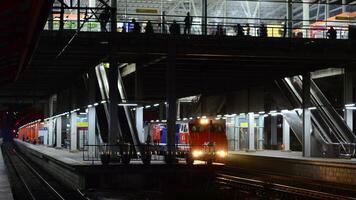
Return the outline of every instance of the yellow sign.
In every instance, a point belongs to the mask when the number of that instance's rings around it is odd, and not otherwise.
[[[78,122],[76,123],[77,127],[88,127],[88,122]]]
[[[348,16],[336,16],[335,19],[338,20],[354,20],[355,18],[356,17]]]
[[[240,125],[240,127],[244,128],[248,128],[248,123],[246,122],[241,122]],[[256,127],[256,123],[254,123],[254,127]]]
[[[144,13],[157,14],[158,12],[158,10],[153,8],[137,8],[136,11],[136,13]]]

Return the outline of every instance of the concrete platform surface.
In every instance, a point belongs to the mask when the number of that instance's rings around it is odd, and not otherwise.
[[[0,199],[3,200],[12,200],[13,198],[13,197],[10,184],[8,179],[7,174],[6,167],[3,158],[2,151],[0,151]],[[2,140],[0,137],[0,147],[2,143]]]
[[[341,163],[348,164],[356,164],[356,159],[354,158],[350,159],[326,158],[306,157],[302,157],[302,152],[296,151],[290,151],[270,150],[263,150],[261,151],[255,151],[251,152],[243,151],[229,151],[230,156],[231,155],[236,155],[257,156],[266,157],[277,158],[281,158],[297,160],[306,161],[316,161],[330,163],[334,163],[343,164]]]
[[[41,154],[45,155],[63,163],[73,166],[99,165],[102,165],[101,161],[83,161],[83,151],[75,151],[71,152],[67,149],[61,149],[50,147],[43,145],[36,145],[28,143],[18,139],[14,139],[15,142],[19,145],[25,146],[27,148],[40,153]],[[155,155],[153,155],[152,158],[151,165],[164,165],[165,163],[164,161],[158,160],[154,160]],[[141,165],[143,164],[141,160],[131,160],[130,165]],[[202,161],[196,161],[195,160],[194,165],[206,165],[206,162]],[[179,161],[179,164],[185,165],[186,163],[184,159]],[[223,165],[220,163],[214,163],[214,165]],[[113,163],[109,165],[113,165],[116,163]]]

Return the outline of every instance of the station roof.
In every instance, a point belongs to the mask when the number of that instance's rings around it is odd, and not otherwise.
[[[5,0],[0,2],[0,27],[1,31],[0,44],[0,50],[1,54],[0,59],[0,86],[5,85],[15,81],[19,76],[28,62],[35,47],[37,40],[42,29],[53,1],[47,0]],[[1,93],[0,97],[8,98],[6,93]]]

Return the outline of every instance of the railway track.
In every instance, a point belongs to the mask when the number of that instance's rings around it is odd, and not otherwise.
[[[326,199],[335,200],[356,199],[355,197],[347,196],[321,191],[314,190],[277,183],[270,182],[232,175],[226,174],[222,172],[216,173],[216,181],[218,184],[228,186],[238,190],[241,190],[260,197],[272,199]]]
[[[8,165],[7,169],[9,170],[10,181],[12,185],[13,189],[14,199],[29,200],[88,200],[88,198],[82,193],[78,190],[71,189],[64,187],[59,183],[51,178],[46,174],[42,171],[35,168],[35,166],[30,164],[21,154],[17,152],[13,145],[10,143],[4,143],[1,148],[3,152],[4,158]]]

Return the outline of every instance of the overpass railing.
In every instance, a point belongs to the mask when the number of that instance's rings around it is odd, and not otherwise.
[[[348,39],[350,26],[356,26],[356,21],[352,18],[347,18],[347,20],[334,20],[330,21],[324,20],[292,20],[269,18],[214,17],[206,17],[207,24],[201,22],[205,19],[201,16],[192,16],[193,21],[191,25],[190,32],[186,34],[195,35],[238,36],[263,37],[277,37],[300,38],[328,38],[328,31],[332,26],[336,31],[337,39]],[[139,33],[146,33],[145,29],[149,20],[152,23],[153,33],[166,34],[171,34],[170,28],[174,21],[179,25],[179,34],[185,34],[185,29],[184,16],[178,15],[158,15],[136,14],[127,14],[119,13],[117,16],[117,32],[133,32],[134,27],[133,18],[140,26]],[[44,29],[57,31],[66,30],[93,32],[110,32],[110,21],[104,22],[92,17],[82,16],[81,20],[75,20],[68,19],[61,21],[57,18],[48,20]],[[240,24],[240,32],[238,26]]]

